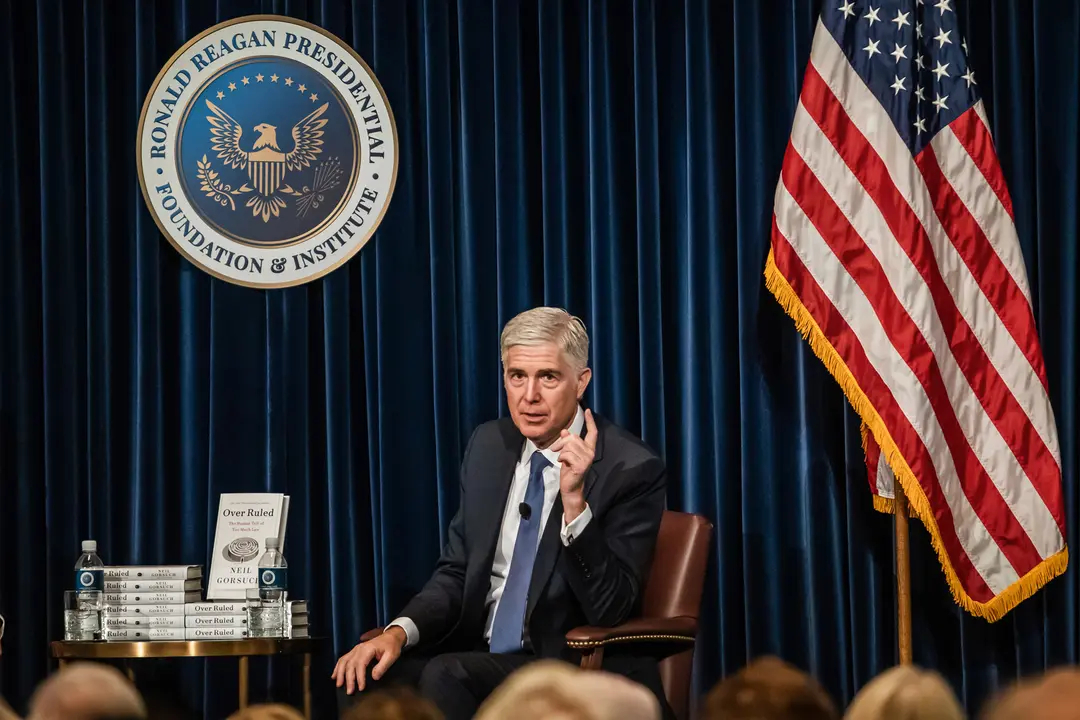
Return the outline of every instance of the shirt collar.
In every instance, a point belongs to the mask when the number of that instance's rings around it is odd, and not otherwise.
[[[582,408],[578,405],[574,418],[568,429],[572,434],[580,436],[584,425],[584,416]],[[527,439],[525,443],[520,461],[521,464],[526,464],[530,462],[532,454],[539,449],[531,439]],[[549,449],[539,450],[544,457],[550,462],[553,467],[558,467],[558,452],[553,452]]]

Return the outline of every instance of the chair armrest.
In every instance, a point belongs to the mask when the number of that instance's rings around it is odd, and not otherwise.
[[[384,628],[379,627],[368,631],[363,634],[360,639],[360,642],[366,642],[371,640],[379,636],[384,633]]]
[[[640,642],[677,643],[694,644],[696,637],[698,623],[696,618],[684,616],[669,618],[637,618],[614,627],[602,627],[584,626],[573,629],[566,634],[567,646],[576,649],[596,648],[615,643],[636,643]]]

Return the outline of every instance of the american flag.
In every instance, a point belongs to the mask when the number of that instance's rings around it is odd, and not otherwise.
[[[955,600],[970,613],[995,621],[1067,567],[1067,554],[1058,439],[1024,263],[1014,225],[1012,206],[952,0],[826,0],[819,20],[775,199],[766,283],[842,387],[862,419],[875,506],[889,507],[897,478],[914,514],[926,525]]]

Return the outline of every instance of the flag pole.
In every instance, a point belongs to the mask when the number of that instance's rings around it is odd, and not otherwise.
[[[909,537],[908,533],[909,517],[907,499],[900,484],[896,482],[894,508],[895,522],[897,591],[898,625],[897,623],[899,661],[901,665],[910,665],[912,660],[910,570]]]

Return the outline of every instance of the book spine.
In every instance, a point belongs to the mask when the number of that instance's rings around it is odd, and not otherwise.
[[[178,579],[174,580],[146,579],[112,580],[105,579],[105,592],[130,592],[134,591],[151,592],[178,592],[198,589],[199,580]]]
[[[188,615],[185,619],[185,626],[189,628],[212,627],[247,627],[247,619],[246,614],[233,614],[231,615]]]
[[[159,640],[186,640],[186,630],[182,628],[156,628],[136,629],[126,628],[124,629],[107,629],[103,630],[103,636],[106,641],[136,641]]]
[[[178,604],[129,605],[125,604],[106,604],[103,609],[106,615],[121,616],[184,616],[185,605]]]
[[[103,602],[107,605],[140,605],[163,604],[181,604],[193,599],[188,596],[196,593],[180,592],[144,592],[113,593],[105,592]]]
[[[185,637],[189,640],[217,640],[240,639],[246,638],[248,634],[246,628],[238,627],[194,628],[189,627],[185,629]]]
[[[221,615],[242,614],[246,613],[246,601],[208,602],[188,602],[184,611],[188,615],[200,615],[204,614],[215,615]]]
[[[103,624],[106,629],[151,628],[183,628],[185,624],[185,618],[179,615],[165,616],[132,615],[122,616],[106,615],[103,618]]]
[[[124,580],[139,579],[162,580],[183,580],[202,577],[202,566],[106,566],[103,573],[105,580]]]

